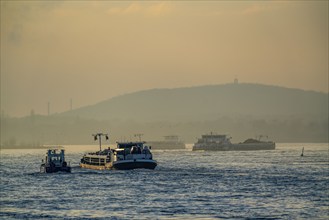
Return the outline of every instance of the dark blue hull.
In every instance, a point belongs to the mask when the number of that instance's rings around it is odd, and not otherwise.
[[[41,172],[50,173],[62,172],[66,172],[70,173],[71,171],[71,167],[65,166],[67,167],[54,167],[46,166],[48,167],[42,166],[41,167]]]
[[[114,163],[113,164],[113,169],[119,170],[123,170],[140,169],[155,169],[155,168],[157,165],[156,161],[151,160],[147,161],[137,161],[139,160],[133,161],[133,160],[131,161],[122,161]]]

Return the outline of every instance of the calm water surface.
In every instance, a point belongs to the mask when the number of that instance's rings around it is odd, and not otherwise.
[[[39,173],[39,166],[47,150],[1,150],[0,173],[0,219],[88,219],[92,218],[103,219],[197,219],[256,218],[281,219],[329,219],[329,180],[328,143],[325,144],[277,144],[277,149],[273,151],[217,152],[167,151],[153,151],[154,157],[159,163],[155,170],[99,171],[80,169],[78,164],[84,152],[98,150],[97,146],[65,146],[67,159],[73,168],[71,174],[64,173],[44,174]],[[304,157],[300,157],[302,147],[305,147]]]

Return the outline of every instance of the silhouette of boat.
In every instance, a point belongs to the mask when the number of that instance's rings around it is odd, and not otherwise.
[[[261,141],[260,139],[262,136],[257,140],[258,139],[251,139],[253,138],[248,139],[242,143],[231,143],[230,139],[232,138],[225,135],[220,135],[211,133],[211,134],[202,135],[202,136],[194,145],[192,149],[194,151],[200,150],[211,151],[237,151],[258,150],[274,150],[275,148],[275,143],[271,141]]]

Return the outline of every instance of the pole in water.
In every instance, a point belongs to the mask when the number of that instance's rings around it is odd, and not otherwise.
[[[304,155],[304,146],[302,149],[301,157],[305,156]]]

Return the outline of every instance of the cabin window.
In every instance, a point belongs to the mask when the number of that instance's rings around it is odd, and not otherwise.
[[[60,158],[58,157],[53,157],[50,159],[54,161],[55,160],[60,160]]]

